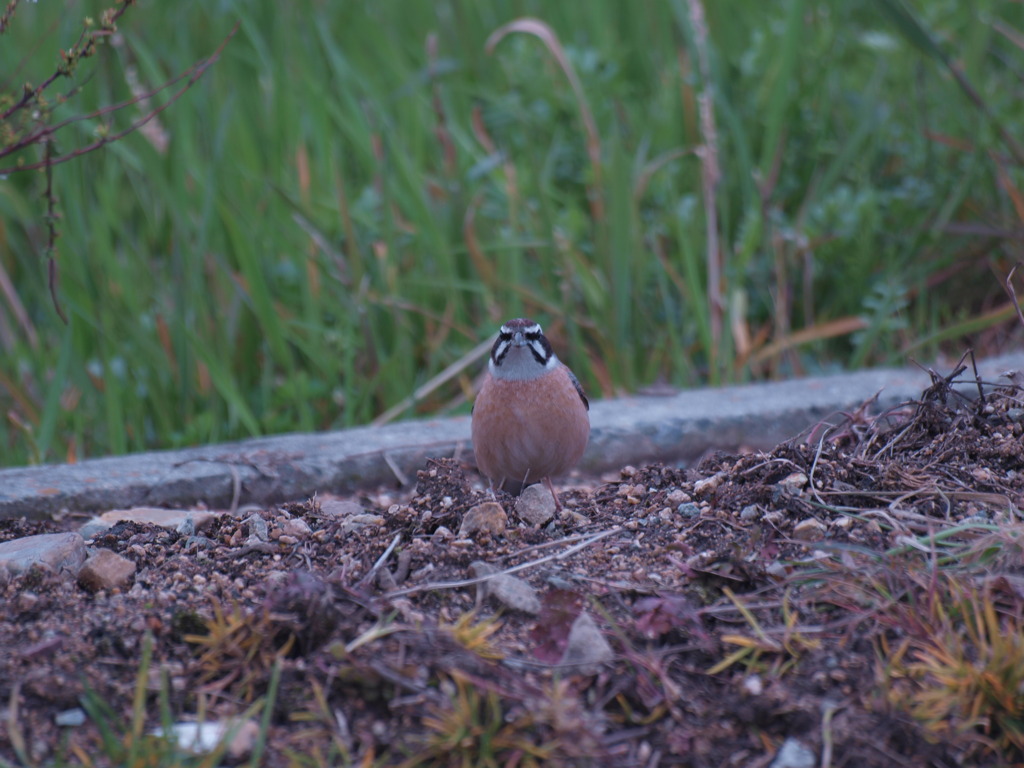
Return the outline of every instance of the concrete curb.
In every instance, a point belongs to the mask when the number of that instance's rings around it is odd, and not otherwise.
[[[363,487],[395,482],[400,475],[413,479],[428,457],[466,455],[469,450],[469,416],[448,419],[413,421],[378,427],[363,427],[329,433],[282,435],[211,446],[87,460],[79,463],[0,470],[0,518],[49,516],[64,510],[99,511],[137,506],[191,505],[201,501],[212,508],[225,508],[236,498],[241,503],[266,503],[307,497],[317,491],[347,492]],[[746,446],[766,450],[830,415],[853,408],[880,391],[880,409],[918,397],[930,382],[927,373],[914,368],[873,370],[788,381],[685,391],[669,397],[632,397],[591,403],[592,437],[580,467],[591,473],[649,461],[692,461],[708,451]],[[983,380],[995,382],[1003,371],[1024,369],[1024,354],[1012,354],[978,363]]]

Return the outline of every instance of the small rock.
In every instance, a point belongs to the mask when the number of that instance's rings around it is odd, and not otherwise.
[[[474,561],[470,567],[475,577],[479,578],[486,575],[496,574],[487,580],[477,584],[477,599],[478,603],[489,597],[493,597],[510,609],[533,615],[538,615],[541,609],[541,604],[536,592],[526,581],[511,575],[499,573],[498,569],[487,563],[480,561]]]
[[[742,686],[745,692],[753,696],[759,696],[763,693],[764,685],[761,677],[757,674],[752,674],[743,679]]]
[[[506,529],[508,520],[507,515],[501,505],[496,502],[485,502],[475,506],[468,510],[463,518],[459,532],[460,538],[477,533],[487,533],[493,535],[502,535]]]
[[[254,513],[243,521],[248,527],[249,534],[246,543],[251,545],[269,541],[269,532],[266,520],[258,513]]]
[[[345,534],[364,529],[368,527],[379,527],[385,524],[384,517],[377,515],[360,513],[349,517],[341,524],[341,532]]]
[[[814,768],[817,764],[817,759],[813,751],[797,739],[787,738],[779,749],[774,760],[770,763],[769,768]]]
[[[751,504],[742,509],[739,516],[741,520],[746,521],[752,520],[758,516],[759,512],[757,505]]]
[[[589,524],[590,521],[588,517],[574,510],[567,509],[563,509],[560,516],[562,521],[570,525],[580,527]]]
[[[560,661],[560,665],[572,665],[587,671],[596,670],[597,666],[611,660],[614,655],[611,647],[591,617],[587,612],[583,612],[574,621],[569,634],[565,650]]]
[[[305,539],[311,532],[311,527],[302,519],[295,518],[284,521],[281,526],[282,534],[299,539]]]
[[[103,589],[110,589],[123,586],[133,577],[137,565],[132,561],[108,549],[98,549],[83,565],[78,575],[78,582],[83,588],[94,592]]]
[[[1018,423],[1024,420],[1024,409],[1018,408],[1009,408],[1006,412],[1006,416],[1011,422]]]
[[[554,497],[548,488],[541,484],[534,484],[525,489],[516,501],[515,506],[515,511],[519,518],[533,526],[541,526],[553,518],[555,514],[555,501]]]
[[[715,489],[720,485],[724,478],[724,474],[720,472],[708,478],[699,480],[694,483],[694,494],[701,495]]]
[[[692,518],[698,516],[700,513],[700,508],[695,502],[687,502],[679,505],[676,511],[684,517]]]
[[[335,518],[346,517],[363,513],[364,509],[359,503],[349,500],[342,500],[328,499],[320,502],[320,511],[326,516]]]
[[[118,523],[124,521],[145,524],[149,523],[173,530],[177,529],[190,518],[196,530],[204,529],[217,517],[216,513],[206,511],[171,509],[148,507],[137,507],[128,509],[109,511],[93,518],[84,524],[79,531],[84,538],[92,538]]]
[[[823,539],[827,529],[825,525],[812,517],[799,522],[794,526],[793,533],[794,537],[806,541],[817,541]]]
[[[57,572],[66,569],[76,575],[86,558],[86,549],[84,539],[79,533],[69,532],[67,533],[40,534],[12,540],[0,544],[0,568],[5,568],[12,573],[20,573],[35,564],[42,564]]]
[[[431,535],[431,543],[440,544],[452,540],[455,536],[453,532],[447,527],[443,525],[439,525]]]
[[[676,489],[668,493],[667,500],[670,504],[678,506],[679,504],[683,504],[692,501],[692,497],[686,492],[680,489]]]
[[[250,755],[260,732],[259,724],[253,718],[241,722],[229,719],[224,721],[206,722],[183,722],[172,725],[170,733],[165,734],[162,728],[154,729],[151,733],[159,738],[164,736],[176,742],[179,748],[194,754],[207,754],[214,751],[226,738],[230,738],[227,755],[232,762],[238,762]]]
[[[779,481],[779,485],[786,487],[794,491],[804,488],[808,483],[808,476],[802,472],[793,472],[785,478]]]
[[[55,716],[54,720],[56,725],[64,727],[75,727],[82,726],[86,720],[86,713],[80,708],[74,708],[59,712]]]
[[[842,530],[847,530],[851,528],[854,522],[853,518],[845,515],[841,515],[833,520],[832,525]]]

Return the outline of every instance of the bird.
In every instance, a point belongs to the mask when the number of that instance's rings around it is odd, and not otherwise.
[[[550,478],[563,475],[578,463],[588,443],[590,430],[589,402],[576,376],[555,354],[540,325],[530,319],[516,318],[503,323],[492,347],[485,377],[471,412],[472,442],[478,470],[489,480],[492,491],[497,487],[518,495],[528,485],[543,481],[554,496],[556,510],[562,508]]]

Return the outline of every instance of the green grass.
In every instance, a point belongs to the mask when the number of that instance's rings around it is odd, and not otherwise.
[[[682,387],[899,361],[973,343],[992,349],[1013,325],[1001,284],[1020,246],[1022,169],[1003,136],[1024,135],[1022,88],[1024,7],[1010,0],[844,3],[740,0],[704,4],[709,35],[704,41],[692,25],[691,1],[551,3],[521,0],[351,3],[183,0],[177,3],[140,3],[122,18],[123,43],[105,47],[75,74],[82,90],[54,112],[59,119],[128,98],[127,69],[150,89],[213,52],[238,20],[241,28],[216,64],[157,120],[170,142],[162,154],[141,132],[57,168],[59,297],[71,323],[60,322],[47,290],[44,176],[17,172],[0,183],[0,264],[13,289],[0,295],[0,463],[6,465],[210,442],[274,432],[339,428],[368,422],[470,350],[510,316],[527,315],[541,321],[589,390],[603,397],[663,380]],[[75,42],[84,15],[98,16],[105,3],[21,3],[0,43],[1,92],[15,94],[54,71],[57,50]],[[710,200],[702,185],[700,95],[710,96],[721,178]],[[467,409],[472,367],[404,413],[411,416]],[[487,41],[502,25],[528,15],[542,20],[558,37],[554,46],[529,33],[509,32],[488,53]],[[715,290],[708,287],[708,205],[717,223],[721,280]],[[72,124],[57,135],[64,153],[93,140],[97,119]],[[950,74],[949,62],[961,71],[975,98]],[[123,128],[138,111],[130,106],[113,123]],[[577,94],[558,58],[579,78]],[[701,78],[701,49],[711,76]]]

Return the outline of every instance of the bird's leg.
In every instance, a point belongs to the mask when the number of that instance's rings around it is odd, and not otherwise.
[[[545,477],[543,481],[548,489],[551,493],[554,500],[556,513],[562,511],[562,506],[558,496],[549,477]]]

